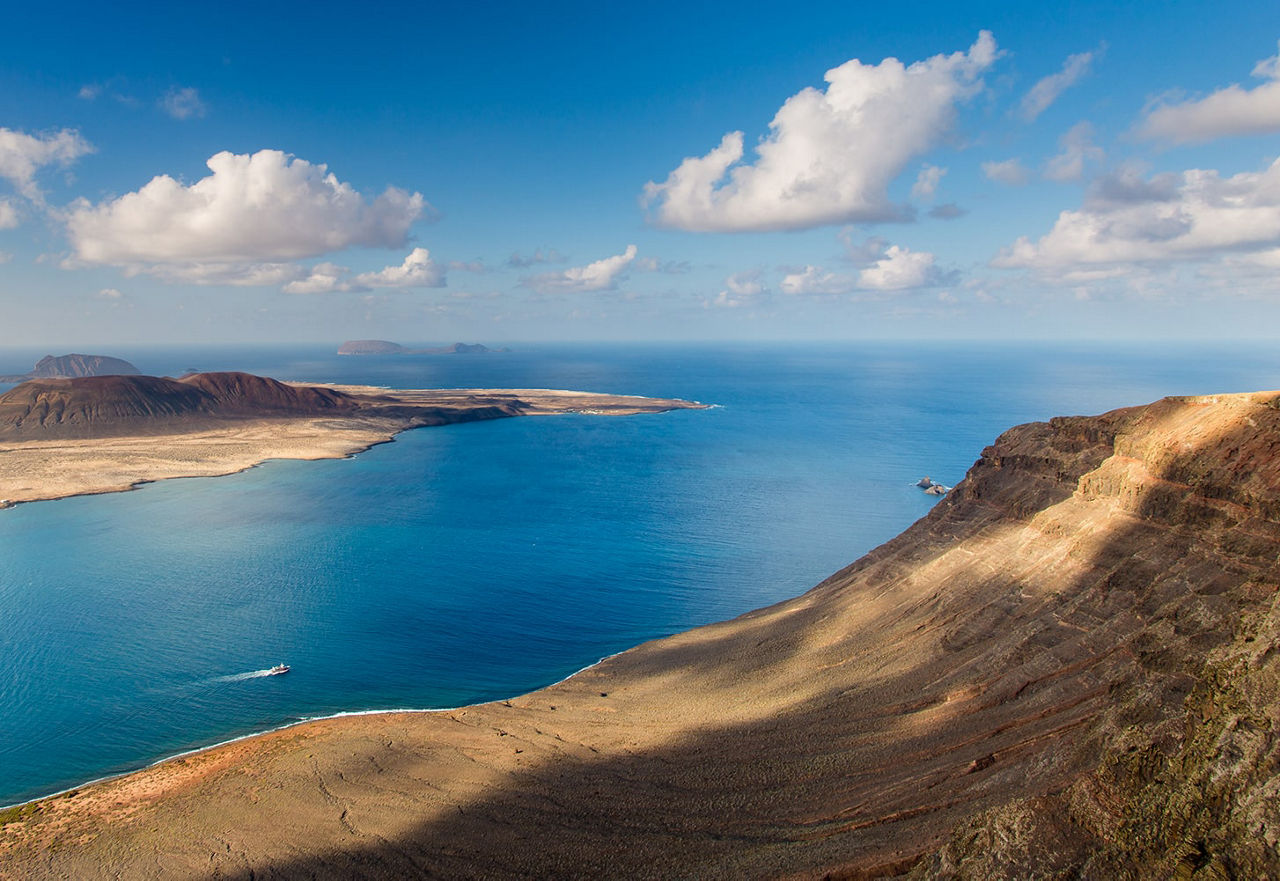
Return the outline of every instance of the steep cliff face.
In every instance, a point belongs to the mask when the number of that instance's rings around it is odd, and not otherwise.
[[[547,689],[514,700],[437,714],[348,718],[313,723],[193,756],[26,809],[0,831],[0,876],[144,877],[151,871],[232,877],[455,877],[1208,878],[1280,876],[1280,611],[1280,393],[1166,400],[1144,407],[1020,426],[1002,435],[928,517],[798,599],[638,647]]]

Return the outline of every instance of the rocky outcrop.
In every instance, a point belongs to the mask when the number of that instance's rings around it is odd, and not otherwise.
[[[397,877],[1212,878],[1280,876],[1280,395],[1169,398],[1145,407],[1020,426],[1003,434],[927,517],[801,597],[724,622],[642,645],[549,688],[507,701],[434,714],[351,717],[311,723],[191,756],[20,810],[0,832],[0,876],[144,877],[158,873],[229,877]]]
[[[61,356],[46,356],[39,361],[32,370],[26,374],[14,376],[0,376],[0,382],[23,382],[30,379],[45,378],[60,378],[115,375],[137,375],[141,372],[132,364],[124,360],[107,356],[78,354],[69,354]]]

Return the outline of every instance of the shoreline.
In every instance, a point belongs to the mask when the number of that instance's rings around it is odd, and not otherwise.
[[[162,433],[141,433],[93,438],[15,437],[0,439],[0,511],[27,503],[135,490],[163,479],[230,476],[274,460],[310,461],[351,458],[413,429],[489,419],[566,414],[617,416],[664,412],[677,409],[710,409],[709,405],[682,400],[543,389],[384,389],[379,387],[289,383],[294,386],[340,390],[381,407],[347,413],[238,418],[186,428],[161,423],[143,428],[160,428]]]
[[[560,685],[609,661],[637,647],[632,646],[617,652],[603,656],[596,661],[580,668],[558,680],[539,686],[528,692],[484,702],[445,707],[347,710],[304,718],[184,750],[141,764],[136,767],[84,781],[47,794],[39,795],[21,801],[0,805],[0,813],[49,800],[57,799],[87,787],[115,780],[152,769],[176,760],[198,755],[224,747],[310,724],[345,718],[392,715],[426,715],[453,712],[516,700],[546,689]],[[666,638],[654,636],[653,640]],[[5,825],[0,820],[0,829]]]

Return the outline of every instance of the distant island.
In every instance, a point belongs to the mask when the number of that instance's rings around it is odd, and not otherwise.
[[[0,375],[0,382],[24,382],[28,380],[42,378],[61,378],[114,375],[140,375],[140,370],[128,361],[108,356],[80,354],[72,354],[58,356],[48,355],[38,361],[32,370],[25,374],[17,375]]]
[[[507,348],[492,349],[482,344],[455,343],[449,346],[436,348],[414,349],[393,342],[382,340],[350,340],[343,343],[337,351],[337,355],[380,355],[403,354],[476,354],[509,352]]]
[[[512,389],[394,390],[361,386],[306,385],[237,372],[195,373],[178,379],[140,375],[118,375],[29,380],[0,395],[0,509],[21,502],[130,489],[141,483],[175,477],[210,476],[234,473],[271,458],[313,459],[346,457],[412,428],[508,417],[562,413],[627,415],[706,406],[688,401],[570,391]]]

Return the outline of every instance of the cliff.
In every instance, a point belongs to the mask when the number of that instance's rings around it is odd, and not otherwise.
[[[200,753],[13,811],[0,833],[0,874],[9,877],[410,877],[1215,878],[1280,876],[1280,612],[1280,392],[1166,400],[1148,406],[1020,426],[1003,434],[927,517],[801,597],[724,622],[642,645],[548,688],[508,701],[438,713],[351,717],[314,722]]]

